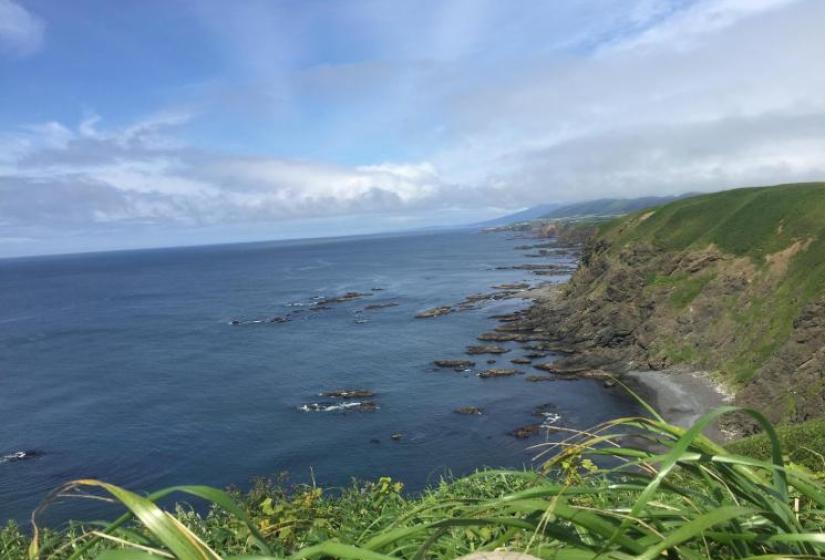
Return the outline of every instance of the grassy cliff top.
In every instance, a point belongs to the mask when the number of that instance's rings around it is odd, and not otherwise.
[[[795,242],[811,239],[813,244],[822,244],[825,231],[825,182],[736,189],[683,199],[652,210],[641,211],[613,222],[602,231],[622,244],[641,241],[666,249],[701,248],[711,244],[728,253],[740,256],[746,255],[759,259],[786,248]]]

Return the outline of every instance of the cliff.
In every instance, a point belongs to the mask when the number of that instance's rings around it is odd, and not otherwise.
[[[528,321],[548,332],[552,348],[572,353],[560,362],[560,369],[572,371],[603,367],[615,370],[658,369],[677,364],[687,364],[713,372],[736,393],[739,403],[764,410],[773,421],[796,422],[825,415],[825,183],[741,189],[683,199],[652,210],[641,211],[600,226],[586,244],[581,263],[559,300],[535,307]]]

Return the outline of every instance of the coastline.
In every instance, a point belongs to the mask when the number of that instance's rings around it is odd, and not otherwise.
[[[621,380],[661,414],[668,422],[681,427],[689,428],[705,413],[715,408],[728,404],[732,401],[732,395],[711,380],[706,372],[696,371],[684,365],[656,371],[629,371],[621,376]],[[722,429],[717,422],[713,422],[703,433],[717,443],[724,443],[731,440],[736,434]]]
[[[599,378],[609,372],[614,375],[661,414],[666,421],[681,427],[689,428],[708,411],[733,402],[734,396],[732,392],[712,379],[709,372],[701,371],[686,365],[679,365],[659,370],[635,370],[610,372],[611,368],[606,364],[602,367],[577,368],[569,373],[574,376]],[[569,281],[569,277],[564,283],[540,284],[511,297],[531,300],[531,306],[523,313],[534,320],[543,314],[542,306],[559,301],[563,288]],[[739,434],[724,428],[717,419],[703,433],[718,444],[734,440]],[[531,323],[522,325],[528,332],[535,326]],[[580,250],[583,244],[575,241],[572,246]],[[534,234],[533,240],[548,238]],[[559,240],[551,238],[551,242],[558,244]],[[574,351],[568,358],[576,356]],[[614,390],[623,390],[620,386]]]

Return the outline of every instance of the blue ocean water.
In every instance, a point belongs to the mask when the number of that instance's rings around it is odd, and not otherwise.
[[[432,319],[414,319],[416,311],[454,302],[503,282],[564,280],[496,267],[538,261],[513,248],[526,242],[506,235],[461,231],[397,236],[298,241],[0,260],[0,456],[26,449],[43,454],[33,459],[0,463],[0,521],[12,518],[23,522],[48,492],[70,479],[95,477],[134,489],[150,490],[181,483],[246,486],[252,478],[289,471],[295,480],[307,480],[311,469],[318,482],[337,486],[351,479],[391,475],[415,490],[447,473],[462,474],[481,466],[522,466],[536,453],[526,448],[540,439],[517,440],[507,433],[520,425],[536,422],[532,408],[552,402],[564,425],[583,428],[636,409],[628,398],[592,380],[531,384],[522,376],[483,380],[473,374],[432,369],[432,359],[464,357],[464,348],[498,323],[489,316],[527,306],[522,300],[499,300],[476,309]],[[320,401],[319,392],[347,388],[374,390],[377,412],[300,412],[299,405]],[[76,503],[52,509],[51,519],[100,514],[98,503]],[[351,291],[369,293],[365,298],[311,310],[317,300]],[[501,368],[525,351],[517,343],[505,343],[514,350],[497,359]],[[232,320],[265,320],[294,312],[290,322],[230,324]],[[481,406],[482,416],[461,416],[452,411],[459,406]],[[478,356],[476,371],[486,368],[486,356]],[[399,304],[366,311],[368,304]]]

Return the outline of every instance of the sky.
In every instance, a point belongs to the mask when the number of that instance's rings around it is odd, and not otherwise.
[[[65,252],[355,234],[477,222],[538,204],[599,198],[673,194],[825,178],[825,0],[568,0],[511,2],[503,0],[138,0],[0,0],[0,257]]]

